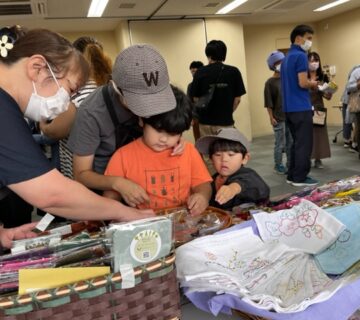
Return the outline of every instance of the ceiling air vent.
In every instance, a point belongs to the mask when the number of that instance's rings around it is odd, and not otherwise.
[[[294,8],[304,4],[309,1],[299,0],[287,0],[289,1],[284,1],[274,6],[272,6],[272,9],[279,10],[289,10],[294,9]]]
[[[136,4],[134,3],[121,3],[119,6],[120,9],[132,9],[134,8]]]
[[[305,4],[309,2],[311,0],[276,0],[272,2],[255,11],[259,12],[268,13],[270,14],[273,13],[283,13],[296,8],[297,7]]]
[[[31,15],[32,13],[31,6],[29,1],[18,1],[14,2],[6,1],[1,1],[0,4],[0,16],[4,16],[23,15]]]
[[[33,14],[36,16],[46,17],[48,15],[47,6],[47,0],[31,0],[31,5]]]
[[[219,5],[219,2],[211,2],[207,4],[203,7],[212,8],[213,8]]]

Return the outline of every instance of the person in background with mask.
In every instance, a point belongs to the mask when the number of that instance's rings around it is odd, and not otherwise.
[[[286,117],[286,122],[290,130],[293,139],[293,143],[291,148],[290,165],[288,169],[287,182],[295,186],[307,186],[316,185],[318,181],[308,176],[311,166],[311,157],[313,138],[312,106],[310,100],[309,89],[313,88],[316,89],[318,85],[317,81],[308,78],[308,61],[306,52],[311,48],[314,31],[310,26],[304,25],[298,25],[292,31],[290,36],[291,44],[290,50],[284,59],[281,65],[281,84],[283,107]]]
[[[331,156],[330,146],[329,141],[326,122],[324,126],[313,125],[313,140],[312,159],[314,159],[314,167],[320,169],[324,168],[321,159],[328,158]],[[330,82],[328,76],[324,73],[322,69],[320,57],[318,53],[314,52],[310,52],[308,55],[309,67],[309,76],[310,80],[317,81],[321,84]],[[329,93],[325,93],[317,89],[310,89],[310,93],[311,103],[314,108],[314,112],[322,111],[325,107],[324,103],[323,98],[330,100],[333,94]]]
[[[285,115],[282,109],[282,101],[281,92],[280,73],[281,63],[285,57],[285,56],[281,51],[272,51],[267,59],[267,63],[270,70],[274,71],[273,75],[266,81],[264,91],[264,105],[268,112],[271,124],[273,128],[275,137],[274,154],[274,160],[275,164],[274,169],[275,173],[280,174],[285,174],[287,170],[283,164],[282,157],[284,148],[286,150],[287,162],[286,167],[289,167],[290,161],[290,151],[292,140],[290,132],[285,122]]]
[[[88,66],[81,53],[74,48],[70,42],[58,34],[44,29],[36,29],[24,32],[19,26],[8,28],[0,28],[0,187],[0,194],[3,189],[8,188],[33,205],[50,213],[68,218],[82,220],[113,220],[128,221],[154,215],[153,210],[139,210],[125,206],[115,201],[98,196],[80,184],[65,177],[58,171],[52,167],[33,138],[24,116],[36,121],[51,119],[67,109],[71,95],[76,92],[86,81],[89,73]],[[19,228],[9,229],[0,229],[0,244],[7,247],[11,246],[11,240],[24,237],[33,236],[30,230],[34,227],[34,223]]]

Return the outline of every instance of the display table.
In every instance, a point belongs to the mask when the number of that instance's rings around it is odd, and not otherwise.
[[[250,305],[237,296],[226,294],[217,295],[213,292],[196,292],[185,294],[195,306],[205,311],[210,312],[215,315],[221,312],[228,314],[232,314],[232,309],[239,310],[247,314],[259,316],[266,319],[293,320],[305,320],[314,319],[319,320],[323,319],[330,320],[347,320],[356,310],[360,308],[360,279],[338,290],[337,293],[329,299],[321,303],[314,304],[310,306],[305,310],[301,312],[291,313],[277,313],[257,308]],[[259,234],[254,220],[251,220],[235,226],[221,232],[227,232],[251,226],[255,234]],[[248,318],[252,320],[257,318]]]

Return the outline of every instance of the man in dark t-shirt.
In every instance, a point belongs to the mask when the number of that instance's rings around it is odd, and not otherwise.
[[[233,66],[227,65],[223,63],[225,61],[227,49],[225,43],[220,40],[212,40],[207,45],[205,51],[209,64],[201,68],[195,73],[190,94],[195,102],[208,91],[211,86],[216,86],[211,100],[206,108],[197,113],[200,131],[200,136],[216,134],[219,129],[226,127],[234,127],[233,113],[239,105],[241,97],[246,93],[245,87],[239,69]],[[210,160],[206,162],[210,171],[213,171]]]
[[[234,125],[233,113],[240,102],[240,97],[246,93],[241,74],[238,68],[223,63],[226,57],[226,45],[221,40],[212,40],[207,45],[205,51],[209,64],[199,69],[195,74],[192,86],[192,90],[191,94],[195,100],[206,93],[211,85],[215,85],[215,89],[213,97],[205,111],[199,114],[199,122],[201,125],[220,126],[230,126]]]

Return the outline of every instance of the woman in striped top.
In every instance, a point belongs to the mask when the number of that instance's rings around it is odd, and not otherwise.
[[[94,38],[90,37],[79,37],[73,44],[83,55],[89,64],[90,66],[90,77],[86,84],[75,94],[71,98],[71,102],[67,111],[61,114],[50,123],[40,123],[40,127],[44,134],[49,137],[55,139],[59,139],[60,167],[62,174],[70,178],[73,178],[72,165],[72,153],[67,146],[67,139],[74,121],[77,109],[85,98],[99,86],[106,84],[111,79],[112,64],[110,59],[104,53],[102,45]]]

